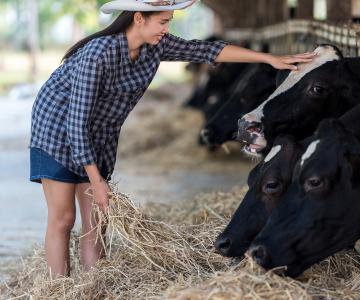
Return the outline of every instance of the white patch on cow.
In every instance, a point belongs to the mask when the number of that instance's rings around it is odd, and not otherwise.
[[[274,158],[280,151],[282,147],[280,146],[282,145],[277,145],[273,147],[266,157],[265,156],[264,162],[268,162]]]
[[[315,151],[317,146],[320,141],[321,140],[315,140],[317,141],[313,141],[308,147],[306,151],[302,156],[300,166],[302,167],[305,161],[306,160],[312,156]]]
[[[257,122],[260,122],[262,117],[264,116],[263,111],[264,106],[272,99],[283,93],[291,88],[303,78],[306,74],[330,61],[339,60],[340,58],[336,51],[333,47],[327,45],[318,47],[313,51],[317,54],[310,63],[299,63],[297,66],[299,70],[291,71],[287,77],[269,97],[260,105],[255,109],[248,113],[254,118],[255,116]],[[246,115],[243,117],[246,118]]]

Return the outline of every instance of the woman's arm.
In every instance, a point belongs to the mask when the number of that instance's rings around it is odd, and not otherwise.
[[[84,57],[77,65],[72,78],[72,87],[69,106],[69,111],[67,119],[67,131],[71,148],[73,161],[76,165],[84,167],[90,181],[93,192],[94,200],[104,212],[108,206],[109,200],[108,193],[110,189],[106,182],[102,177],[98,169],[96,162],[96,155],[91,138],[91,134],[89,128],[91,120],[91,116],[98,97],[101,84],[101,80],[103,75],[103,64],[95,58]]]
[[[271,65],[277,69],[283,69],[298,70],[294,63],[305,62],[310,62],[316,54],[312,52],[313,53],[306,53],[293,55],[281,56],[277,56],[270,54],[259,52],[244,48],[232,45],[228,45],[224,47],[215,60],[215,62],[228,62],[251,63],[267,63]]]

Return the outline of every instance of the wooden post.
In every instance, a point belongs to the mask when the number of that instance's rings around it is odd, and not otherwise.
[[[257,10],[256,23],[256,27],[258,27],[260,28],[267,25],[268,23],[268,14],[267,5],[268,1],[266,0],[258,0],[257,3]]]

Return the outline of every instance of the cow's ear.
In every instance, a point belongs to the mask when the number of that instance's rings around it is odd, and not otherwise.
[[[360,80],[360,57],[348,57],[350,58],[345,58],[341,60],[345,69],[349,71],[350,71],[351,75],[352,75],[359,80]]]
[[[354,140],[356,141],[348,142],[346,144],[346,149],[347,147],[346,156],[349,163],[349,166],[351,170],[351,180],[356,187],[360,182],[360,144],[358,140]]]
[[[288,76],[290,72],[290,70],[280,70],[277,72],[276,81],[276,87],[278,87]]]

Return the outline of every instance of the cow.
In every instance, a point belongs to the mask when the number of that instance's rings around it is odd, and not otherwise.
[[[277,71],[269,65],[265,64],[250,64],[243,73],[230,91],[225,91],[218,96],[218,102],[224,104],[217,111],[213,110],[213,115],[209,113],[210,117],[201,132],[201,141],[210,146],[217,146],[229,141],[234,140],[238,129],[237,125],[237,121],[240,116],[252,110],[265,100],[276,88],[276,75]]]
[[[201,74],[199,81],[195,87],[192,94],[188,100],[187,99],[184,106],[200,110],[202,111],[208,103],[212,104],[214,101],[212,100],[214,95],[216,97],[217,93],[225,90],[231,86],[236,81],[239,76],[244,70],[248,64],[246,63],[224,63],[219,65],[215,68],[211,68],[206,72]]]
[[[293,171],[294,167],[309,145],[314,139],[313,135],[300,142],[296,142],[292,136],[278,136],[275,140],[274,145],[269,153],[250,173],[248,177],[248,183],[249,189],[229,223],[221,234],[217,238],[215,242],[215,246],[219,253],[224,256],[235,257],[240,257],[245,253],[255,236],[259,233],[266,223],[273,210],[281,200],[292,180]],[[343,115],[339,120],[342,124],[360,138],[360,124],[358,120],[360,117],[360,104]]]
[[[305,150],[311,139],[311,137],[301,142],[296,142],[292,136],[281,136],[276,137],[273,148],[265,158],[257,165],[251,171],[248,177],[248,185],[249,189],[231,219],[229,223],[223,231],[217,238],[214,244],[216,249],[221,255],[229,257],[241,257],[247,250],[254,238],[262,229],[265,225],[272,211],[280,201],[287,188],[291,182],[293,168],[300,157]]]
[[[239,119],[237,140],[246,142],[245,151],[252,155],[264,155],[270,150],[275,137],[280,134],[289,134],[294,136],[296,140],[300,140],[312,134],[321,120],[325,118],[337,118],[345,112],[359,103],[358,96],[360,92],[360,58],[343,58],[339,49],[331,45],[320,45],[315,50],[317,56],[309,63],[300,63],[297,71],[285,72],[284,79],[271,96],[254,110]]]
[[[310,266],[339,251],[353,245],[360,237],[360,225],[359,221],[360,207],[360,151],[359,130],[356,136],[353,129],[348,131],[340,120],[324,120],[320,124],[313,140],[295,166],[292,182],[280,203],[276,206],[264,228],[257,236],[250,247],[249,252],[256,262],[267,269],[283,266],[286,266],[285,275],[295,277],[299,275]],[[357,131],[360,125],[356,124]]]

